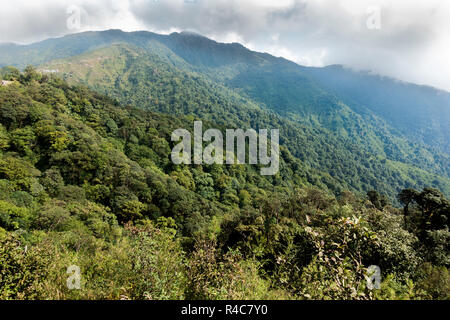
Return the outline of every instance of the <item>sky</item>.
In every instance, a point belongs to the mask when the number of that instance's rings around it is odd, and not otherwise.
[[[39,0],[0,0],[0,42],[30,43],[67,34],[93,30],[120,29],[127,31],[146,30],[165,34],[182,31],[193,31],[220,42],[238,42],[255,51],[266,52],[309,66],[324,66],[332,64],[341,64],[357,70],[366,70],[410,82],[429,85],[450,91],[450,1],[444,0],[240,0]]]

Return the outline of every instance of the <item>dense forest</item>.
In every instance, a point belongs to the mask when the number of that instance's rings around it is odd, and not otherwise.
[[[306,115],[288,117],[259,103],[211,79],[203,73],[187,70],[180,57],[170,56],[170,64],[164,55],[151,53],[135,46],[120,44],[110,46],[67,59],[54,61],[38,68],[42,70],[58,70],[58,74],[72,84],[82,83],[97,91],[117,99],[123,104],[168,114],[187,115],[203,119],[234,128],[278,128],[280,132],[280,144],[288,149],[295,158],[299,159],[306,172],[316,171],[315,177],[310,177],[309,182],[323,189],[329,189],[338,195],[343,189],[362,194],[374,189],[396,201],[394,195],[404,188],[414,188],[421,189],[427,186],[433,186],[441,190],[446,196],[450,196],[450,179],[448,175],[449,162],[448,155],[432,154],[418,145],[406,143],[404,138],[397,138],[388,132],[383,137],[371,129],[375,126],[364,122],[345,107],[339,108],[327,98],[317,101],[310,108],[316,112],[322,111],[334,119],[329,121],[342,124],[336,125],[336,131],[343,127],[351,133],[341,135],[322,126],[316,121],[311,122]],[[277,92],[266,87],[257,88],[261,95]],[[240,87],[245,88],[251,85],[250,72]],[[267,82],[277,86],[280,80],[273,80],[273,74]],[[275,97],[283,96],[290,97],[281,90]],[[288,88],[286,80],[279,86]]]
[[[366,165],[359,162],[367,155],[346,139],[327,135],[324,131],[281,118],[202,76],[177,72],[145,55],[137,68],[125,76],[136,86],[124,85],[124,93],[114,92],[108,97],[85,86],[69,83],[57,76],[40,73],[28,66],[23,73],[12,67],[2,69],[0,73],[5,82],[0,89],[0,299],[450,299],[450,239],[449,227],[450,203],[445,192],[432,188],[405,188],[396,192],[404,180],[415,179],[406,163],[389,169],[390,160],[368,159]],[[175,165],[169,160],[173,144],[169,136],[177,128],[192,128],[195,119],[202,119],[205,127],[225,129],[238,126],[279,127],[281,136],[280,172],[274,176],[260,176],[258,165]],[[369,290],[366,279],[369,265],[379,265],[382,276],[381,289]],[[81,272],[81,290],[70,290],[67,285],[67,267],[77,265]],[[151,97],[158,96],[158,102],[147,97],[137,100],[144,90],[127,93],[142,85]],[[154,107],[138,108],[140,101],[149,102]],[[429,177],[428,172],[417,170],[417,176]],[[169,105],[178,105],[183,112],[175,112]],[[147,70],[157,65],[157,76]],[[162,96],[177,100],[161,101]],[[442,186],[449,188],[443,177]],[[118,47],[112,50],[130,50]]]
[[[443,190],[450,182],[442,183],[441,178],[449,178],[449,153],[450,93],[434,88],[407,83],[369,73],[361,73],[338,66],[319,68],[304,67],[293,62],[264,53],[252,51],[237,43],[220,43],[194,33],[185,32],[163,35],[150,32],[124,32],[120,30],[109,30],[98,32],[85,32],[25,45],[4,44],[0,46],[0,66],[13,65],[22,69],[29,64],[40,66],[40,69],[61,74],[71,82],[81,82],[109,96],[113,95],[123,103],[154,110],[159,108],[180,113],[192,113],[215,117],[221,121],[234,121],[237,115],[233,112],[222,112],[224,96],[237,98],[239,108],[249,103],[273,112],[288,120],[314,131],[319,130],[322,135],[344,138],[345,144],[340,140],[329,143],[338,143],[344,149],[349,149],[348,144],[354,144],[350,149],[357,149],[387,163],[388,169],[402,173],[401,181],[380,181],[383,177],[377,176],[378,185],[362,181],[352,182],[354,188],[366,191],[371,187],[393,194],[405,187],[421,188],[430,184],[430,180],[449,197],[450,193]],[[192,83],[184,79],[192,77],[198,85],[220,100],[220,105],[213,100],[208,106],[184,107],[168,103],[172,101],[178,102],[180,92],[182,102],[189,105],[199,100],[203,103],[207,102],[207,97],[184,97],[185,89],[191,89]],[[353,176],[352,170],[347,170],[344,175],[338,176],[338,182],[351,177],[357,180],[359,175]],[[330,166],[316,160],[312,164],[329,173]],[[439,175],[438,180],[424,172],[418,172],[417,168]],[[202,91],[196,90],[196,95],[203,95]],[[171,88],[161,91],[161,86]],[[289,143],[295,149],[296,143]],[[177,90],[182,83],[185,87]],[[152,85],[156,77],[158,82]]]

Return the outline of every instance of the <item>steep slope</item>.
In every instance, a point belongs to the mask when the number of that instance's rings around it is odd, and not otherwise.
[[[323,106],[317,104],[317,98],[328,96],[329,108],[333,108],[339,100],[348,105],[356,114],[377,116],[388,123],[393,130],[397,129],[415,142],[424,142],[448,153],[450,145],[447,138],[450,134],[450,93],[425,86],[420,86],[364,72],[354,72],[341,66],[331,66],[323,68],[313,68],[303,67],[289,61],[262,53],[253,52],[236,43],[225,45],[195,34],[180,33],[159,40],[184,60],[208,73],[213,77],[227,82],[231,87],[240,89],[259,101],[278,111],[297,113],[301,115],[310,114],[319,107],[319,113]]]
[[[448,250],[450,202],[436,189],[402,190],[403,211],[390,206],[384,197],[374,191],[360,198],[346,191],[338,198],[310,186],[302,175],[307,170],[282,147],[281,172],[275,177],[261,177],[257,166],[243,165],[173,165],[169,159],[172,143],[170,136],[173,129],[192,126],[192,117],[162,114],[121,105],[116,101],[82,86],[72,86],[55,76],[43,75],[28,67],[23,74],[11,68],[0,71],[12,81],[0,87],[0,299],[62,300],[67,299],[97,300],[248,299],[448,299]],[[375,264],[382,268],[384,276],[381,290],[371,290],[366,286],[367,266]],[[73,290],[68,279],[68,270],[79,270],[82,278],[80,289]],[[205,128],[226,128],[205,120]],[[116,46],[113,50],[132,50]],[[318,172],[318,181],[325,176]]]
[[[326,88],[334,92],[349,105],[360,112],[364,112],[365,107],[384,119],[403,134],[415,141],[423,142],[444,151],[448,154],[450,150],[449,135],[450,137],[450,93],[425,86],[420,86],[381,76],[371,74],[367,72],[356,72],[337,65],[324,68],[308,68],[304,70]]]
[[[340,72],[341,68],[305,68],[286,60],[261,53],[253,52],[238,44],[222,44],[193,33],[175,33],[166,36],[147,32],[138,32],[126,33],[119,30],[111,30],[102,32],[88,32],[45,41],[27,46],[7,45],[0,47],[0,67],[8,64],[23,67],[27,64],[38,65],[54,59],[70,57],[116,43],[126,43],[140,47],[151,53],[157,54],[183,70],[196,71],[207,75],[212,79],[230,87],[284,116],[288,116],[293,120],[322,126],[338,134],[349,137],[356,143],[360,144],[369,151],[379,153],[391,160],[409,163],[448,176],[449,164],[448,152],[450,147],[448,141],[450,117],[449,93],[407,85],[390,80],[380,84],[377,77],[348,72]],[[362,126],[365,132],[360,131]]]
[[[321,126],[341,136],[346,137],[366,150],[387,159],[411,164],[446,176],[450,175],[450,159],[447,153],[416,139],[411,139],[395,127],[374,112],[358,103],[358,108],[351,108],[356,104],[346,104],[337,96],[324,89],[304,75],[302,71],[281,65],[271,65],[267,67],[250,68],[227,82],[227,86],[231,87],[246,96],[291,120],[313,126]],[[441,131],[441,136],[445,133]]]
[[[410,186],[435,185],[443,190],[447,190],[448,180],[437,175],[427,173],[410,165],[402,165],[394,161],[385,160],[380,156],[356,145],[349,138],[336,136],[318,125],[313,128],[308,124],[291,121],[260,108],[250,100],[239,95],[204,76],[195,72],[184,71],[156,54],[148,54],[148,51],[134,46],[118,44],[68,59],[54,61],[41,67],[42,70],[57,69],[64,78],[74,83],[83,83],[118,99],[123,103],[170,114],[189,115],[213,121],[223,126],[249,128],[280,128],[281,144],[285,146],[308,167],[319,170],[326,174],[314,184],[324,183],[330,189],[338,193],[345,189],[361,192],[366,192],[373,188],[390,195],[403,187]]]
[[[168,113],[193,115],[225,125],[252,127],[277,127],[285,129],[281,140],[308,167],[328,173],[325,184],[336,191],[346,189],[365,191],[375,188],[387,193],[394,193],[404,186],[418,186],[431,185],[445,190],[450,188],[448,181],[450,166],[449,156],[445,149],[445,126],[438,126],[440,131],[435,141],[429,141],[421,134],[406,135],[407,128],[397,128],[394,123],[370,106],[348,98],[314,75],[309,68],[303,68],[289,61],[261,53],[253,52],[238,44],[221,44],[201,36],[189,33],[175,33],[167,36],[146,32],[123,33],[117,29],[103,32],[89,32],[46,41],[28,46],[6,46],[0,49],[0,65],[11,64],[22,66],[28,63],[44,64],[40,69],[50,71],[59,71],[72,81],[82,82],[102,92],[117,98],[123,103]],[[441,102],[435,100],[435,108],[447,108]],[[446,122],[446,113],[442,112],[440,121]],[[59,61],[45,62],[56,58],[65,58]],[[277,116],[261,109],[271,109]],[[422,125],[416,132],[425,130]],[[390,90],[397,90],[394,85]]]
[[[213,218],[218,219],[228,213],[239,211],[243,204],[258,207],[258,200],[276,191],[287,194],[299,187],[311,186],[300,162],[292,157],[287,150],[283,150],[280,159],[280,171],[276,177],[260,175],[258,166],[243,165],[235,166],[204,165],[200,166],[174,165],[170,160],[171,150],[174,144],[169,137],[176,128],[185,128],[192,131],[191,118],[159,114],[133,108],[123,108],[115,101],[83,87],[71,87],[59,79],[42,76],[31,71],[15,80],[14,84],[0,87],[0,191],[0,199],[14,193],[25,201],[47,201],[48,196],[68,203],[88,200],[115,214],[121,223],[146,218],[172,217],[185,235],[192,235],[208,225]],[[13,224],[8,212],[0,211],[0,227],[14,229],[27,226],[25,216],[22,225]],[[219,125],[204,121],[205,130],[210,127],[224,129]],[[315,174],[310,170],[308,174]]]
[[[450,146],[447,138],[450,134],[450,93],[423,86],[419,86],[365,73],[352,72],[339,66],[334,66],[323,68],[306,68],[281,58],[276,58],[267,54],[253,52],[238,44],[221,44],[196,34],[184,33],[174,33],[167,37],[157,39],[179,56],[202,72],[234,89],[247,94],[253,99],[284,115],[288,114],[297,120],[301,120],[314,121],[336,132],[356,136],[362,134],[353,128],[352,118],[357,118],[373,135],[367,139],[367,135],[355,143],[365,142],[368,147],[381,152],[385,149],[390,156],[396,156],[402,161],[407,161],[400,152],[392,152],[389,147],[408,149],[407,154],[418,157],[410,160],[424,166],[427,157],[437,154],[436,162],[441,162],[438,170],[448,170],[448,158],[445,159],[447,165],[444,169],[442,162],[442,153],[448,154]],[[336,118],[342,109],[343,104],[350,114],[347,119]],[[336,110],[335,114],[325,114],[330,110]],[[409,145],[403,141],[405,136],[409,139]],[[341,122],[340,126],[336,127],[336,122]]]

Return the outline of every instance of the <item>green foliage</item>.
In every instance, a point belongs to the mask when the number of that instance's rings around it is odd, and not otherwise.
[[[390,205],[383,191],[372,191],[365,197],[344,190],[338,199],[329,191],[341,189],[343,185],[326,173],[317,171],[293,156],[287,148],[281,147],[280,172],[276,177],[261,176],[257,165],[209,165],[177,166],[170,163],[171,132],[178,128],[191,128],[194,117],[175,116],[120,106],[117,102],[81,86],[72,87],[58,78],[41,76],[29,67],[26,72],[15,77],[17,84],[0,89],[0,298],[9,299],[349,299],[448,299],[449,209],[447,197],[436,189],[403,190],[398,197],[404,208],[400,210]],[[381,267],[383,280],[380,291],[370,291],[366,286],[366,268],[373,264]],[[79,265],[82,278],[80,290],[69,290],[66,285],[67,267]],[[223,126],[204,119],[204,126],[224,130]]]
[[[322,230],[318,229],[314,230],[310,227],[306,227],[306,231],[312,238],[317,254],[317,255],[309,265],[305,267],[299,280],[300,295],[307,298],[318,299],[368,299],[370,295],[365,287],[365,276],[367,272],[362,263],[362,259],[365,252],[370,245],[376,244],[376,234],[372,232],[366,227],[362,225],[360,218],[355,217],[347,218],[341,218],[336,221],[328,220]]]
[[[6,201],[0,200],[0,227],[1,227],[7,230],[15,230],[21,228],[26,228],[30,218],[30,213],[28,208],[24,208],[16,206]]]
[[[395,194],[402,189],[410,187],[421,188],[432,185],[442,190],[446,196],[450,195],[448,171],[448,155],[422,144],[418,147],[370,111],[349,107],[323,88],[318,87],[301,68],[288,62],[250,52],[243,48],[237,48],[245,55],[244,66],[231,61],[244,58],[232,51],[227,53],[226,64],[211,61],[210,55],[192,57],[199,49],[189,42],[197,40],[185,35],[164,40],[150,37],[143,42],[137,41],[133,35],[126,36],[118,35],[124,43],[112,45],[77,56],[44,64],[43,69],[59,69],[59,75],[72,83],[82,83],[113,97],[125,105],[133,105],[148,110],[212,121],[222,127],[233,128],[276,128],[280,130],[281,152],[287,163],[281,169],[283,175],[333,191],[336,195],[345,190],[361,193],[375,190],[393,200]],[[146,158],[156,159],[147,148],[137,147],[130,133],[128,147],[136,154],[146,150]],[[156,140],[152,150],[163,157],[168,152],[167,146],[156,147],[161,140]],[[234,202],[233,194],[227,193],[227,201]],[[212,43],[204,50],[210,50],[217,45]],[[176,42],[185,37],[180,48]],[[206,189],[202,195],[212,197]]]
[[[425,299],[424,292],[417,288],[412,280],[400,281],[392,274],[388,274],[382,282],[380,286],[380,289],[375,291],[374,294],[375,299],[380,300],[404,300]]]
[[[51,248],[47,247],[35,248],[32,249],[27,247],[20,238],[11,234],[3,235],[0,234],[0,299],[38,299],[40,294],[39,283],[48,276],[49,272],[48,267],[52,257],[52,253]]]
[[[275,292],[269,289],[269,283],[258,276],[258,271],[259,267],[256,261],[248,260],[244,260],[239,252],[235,251],[230,251],[223,255],[219,255],[214,243],[206,240],[200,240],[196,244],[187,266],[187,278],[189,279],[187,291],[187,298],[192,299],[201,299],[206,300],[217,299],[221,300],[226,299],[235,299],[239,300],[248,299],[271,299],[287,297],[286,292]]]
[[[446,267],[440,266],[434,266],[430,263],[425,263],[420,269],[420,274],[417,286],[427,294],[426,298],[433,299],[450,300],[450,275],[449,271]]]
[[[131,272],[136,275],[132,281],[133,285],[129,298],[134,299],[167,300],[178,299],[183,299],[186,280],[186,276],[184,272],[184,257],[178,240],[174,240],[173,234],[159,230],[149,225],[144,228],[139,228],[129,227],[126,229],[130,236],[130,259],[133,263]]]

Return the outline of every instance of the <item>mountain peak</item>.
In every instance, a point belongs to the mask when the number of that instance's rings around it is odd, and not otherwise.
[[[186,31],[182,31],[177,34],[188,36],[192,36],[197,37],[206,38],[208,38],[198,33],[193,31],[185,30]],[[173,32],[172,34],[174,34]]]

